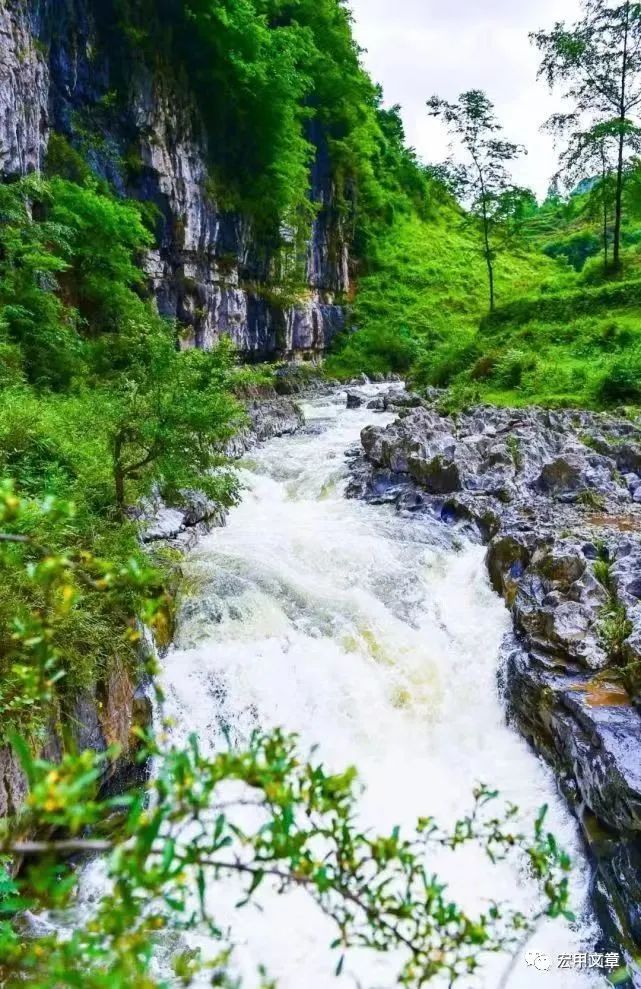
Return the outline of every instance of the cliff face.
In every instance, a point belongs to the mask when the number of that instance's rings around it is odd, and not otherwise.
[[[119,192],[152,204],[156,208],[158,247],[146,258],[146,267],[161,313],[177,318],[183,329],[184,345],[208,348],[222,335],[228,335],[248,358],[261,359],[271,356],[321,352],[344,321],[339,299],[349,290],[349,256],[340,214],[336,207],[330,160],[322,134],[313,127],[309,136],[316,150],[310,177],[311,196],[318,208],[309,242],[302,248],[292,243],[289,253],[304,268],[307,290],[293,303],[272,290],[278,279],[277,262],[245,216],[220,208],[208,177],[208,148],[197,110],[184,79],[179,81],[170,70],[152,71],[119,37],[110,0],[0,0],[0,171],[6,178],[42,168],[50,135],[55,131],[83,151],[97,173],[107,178]]]

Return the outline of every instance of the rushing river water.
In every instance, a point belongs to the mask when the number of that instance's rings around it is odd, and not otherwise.
[[[578,859],[575,895],[581,909],[585,879],[574,823],[556,793],[551,774],[506,723],[495,681],[500,645],[509,624],[506,609],[487,584],[482,547],[459,541],[441,524],[401,517],[390,507],[371,506],[342,497],[347,476],[346,451],[356,443],[363,425],[392,419],[365,410],[345,411],[343,395],[306,405],[309,430],[272,441],[253,452],[243,464],[244,497],[227,524],[204,539],[186,562],[188,593],[175,647],[165,661],[166,713],[174,719],[175,741],[195,730],[204,746],[217,747],[226,736],[242,743],[255,727],[281,726],[300,734],[304,748],[317,744],[323,759],[333,771],[355,763],[367,788],[362,801],[362,817],[370,827],[386,831],[398,824],[410,829],[418,816],[430,814],[447,824],[470,809],[473,786],[481,780],[496,787],[531,820],[542,803],[550,804],[549,825]],[[265,890],[263,912],[251,907],[234,913],[235,963],[247,986],[257,985],[256,968],[262,962],[281,989],[308,989],[360,985],[367,989],[395,986],[395,960],[356,953],[349,956],[340,980],[333,975],[337,959],[328,949],[335,930],[301,891],[281,896]],[[437,862],[455,897],[467,907],[479,907],[490,897],[529,907],[537,892],[515,864],[492,866],[478,849],[469,849]],[[557,970],[557,953],[590,950],[595,934],[585,919],[574,929],[562,922],[546,922],[528,947],[551,955],[552,969],[544,974],[519,961],[508,983],[510,989],[604,985],[584,972]],[[498,987],[507,960],[495,957],[472,986]],[[216,894],[220,923],[231,922],[237,889],[229,888],[229,896]]]

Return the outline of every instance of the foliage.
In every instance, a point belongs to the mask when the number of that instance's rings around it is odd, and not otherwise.
[[[140,297],[144,279],[138,263],[141,253],[150,246],[151,237],[135,204],[114,198],[90,178],[83,186],[61,178],[43,179],[31,176],[9,185],[0,185],[0,338],[19,348],[22,376],[15,373],[15,360],[0,373],[17,384],[23,377],[39,388],[66,389],[78,377],[86,376],[93,369],[102,373],[107,366],[113,370],[125,364],[141,335],[156,321],[150,305]]]
[[[310,200],[310,167],[315,156],[331,176],[338,215],[348,218],[361,258],[380,224],[388,222],[396,210],[420,203],[424,190],[423,175],[412,152],[405,147],[398,108],[382,109],[382,95],[360,64],[360,54],[352,33],[350,12],[343,0],[198,0],[165,4],[160,14],[152,0],[116,0],[120,33],[128,37],[136,58],[143,48],[152,64],[160,61],[163,73],[172,72],[193,95],[206,130],[211,157],[209,186],[214,199],[225,209],[233,208],[251,216],[267,252],[293,252],[304,262],[305,240],[318,205]]]
[[[411,374],[422,384],[447,384],[452,376],[474,363],[482,351],[482,341],[476,342],[476,328],[487,307],[487,279],[484,261],[478,249],[476,235],[461,221],[460,210],[447,196],[429,217],[401,215],[377,241],[367,272],[360,277],[350,321],[359,332],[343,336],[325,361],[327,374],[345,379],[362,372],[370,374],[393,370],[406,375],[408,360],[412,361]],[[497,294],[506,299],[529,293],[557,271],[557,265],[542,255],[515,247],[505,254],[496,273]]]
[[[0,561],[4,572],[19,582],[20,593],[17,606],[15,597],[9,594],[2,607],[0,631],[0,741],[5,742],[10,732],[18,730],[37,741],[57,710],[60,681],[71,681],[72,688],[78,688],[78,670],[73,668],[80,652],[90,652],[86,662],[97,663],[100,657],[99,646],[84,620],[86,613],[107,616],[111,650],[120,650],[121,659],[133,659],[133,651],[140,636],[134,621],[136,615],[153,627],[163,620],[165,601],[160,588],[160,577],[137,554],[118,562],[105,561],[83,548],[56,549],[51,545],[73,529],[73,505],[52,496],[38,502],[18,496],[10,482],[4,481],[0,487]]]
[[[597,236],[591,231],[580,231],[550,242],[543,247],[544,253],[553,258],[563,258],[577,271],[581,271],[588,259],[599,253],[601,245]]]
[[[641,400],[641,349],[634,352],[615,357],[606,370],[602,373],[597,386],[597,396],[604,405],[631,404],[638,404]]]
[[[496,118],[493,105],[485,93],[479,90],[463,92],[455,104],[434,96],[427,103],[431,116],[442,117],[453,135],[460,143],[468,160],[449,166],[450,184],[454,192],[469,209],[469,216],[477,220],[481,239],[481,248],[488,274],[490,311],[495,307],[495,261],[498,250],[504,248],[510,229],[510,221],[522,212],[524,195],[531,199],[531,193],[517,189],[509,179],[507,165],[524,151],[519,146],[498,137],[501,127]]]
[[[406,374],[415,363],[420,353],[420,345],[407,326],[401,325],[398,329],[392,326],[372,332],[364,329],[344,335],[335,342],[335,351],[326,362],[326,373],[341,379],[347,379],[365,371],[370,375],[394,373]]]
[[[571,104],[568,112],[557,114],[550,121],[551,128],[562,134],[570,132],[570,145],[566,155],[566,164],[590,165],[595,157],[599,160],[603,192],[607,197],[609,185],[614,202],[613,267],[616,272],[620,265],[624,170],[630,152],[638,148],[641,132],[638,121],[638,110],[641,99],[641,9],[632,1],[582,0],[583,16],[571,27],[559,21],[550,32],[538,31],[531,36],[543,56],[539,74],[545,77],[550,87],[561,86],[563,98]],[[607,208],[604,204],[607,228]],[[608,182],[614,174],[614,183]]]
[[[232,393],[239,379],[234,355],[226,342],[210,353],[183,353],[178,349],[175,327],[160,318],[147,294],[139,262],[151,239],[136,204],[116,198],[109,189],[78,168],[76,181],[55,177],[47,180],[33,176],[0,187],[0,375],[0,477],[13,477],[19,488],[36,506],[55,496],[69,503],[69,512],[41,515],[38,539],[54,553],[71,559],[88,540],[97,556],[104,555],[126,571],[132,559],[142,566],[136,526],[125,518],[129,505],[153,492],[177,502],[183,489],[198,487],[225,505],[234,501],[236,486],[223,454],[225,444],[245,419]],[[135,651],[130,641],[115,632],[134,605],[124,592],[109,596],[89,595],[56,619],[56,644],[65,643],[70,662],[61,686],[63,702],[80,688],[94,687],[116,661],[132,664]],[[4,708],[3,732],[26,713],[41,680],[21,684],[14,676],[11,619],[17,614],[25,618],[42,597],[25,578],[21,563],[26,548],[15,545],[3,556],[5,587],[0,605],[0,678],[12,696],[13,709]],[[54,150],[59,160],[69,161],[69,149],[59,141]],[[32,719],[34,730],[40,730],[52,710]]]
[[[607,286],[607,291],[560,294],[535,298],[497,309],[492,319],[485,320],[477,336],[461,335],[425,358],[412,372],[418,383],[438,383],[446,386],[469,381],[478,384],[482,400],[507,405],[541,404],[556,407],[568,406],[606,408],[623,404],[636,405],[641,397],[638,388],[641,346],[635,283],[617,283],[616,296],[624,300],[623,305],[607,301],[615,286]]]
[[[117,510],[122,515],[127,503],[127,486],[130,481],[137,482],[137,491],[147,491],[157,482],[168,499],[179,499],[181,490],[195,485],[223,505],[233,504],[236,488],[232,475],[225,469],[224,447],[245,420],[238,405],[228,391],[234,353],[224,344],[210,353],[194,350],[179,354],[169,334],[150,334],[141,341],[145,351],[143,361],[115,388],[107,389],[101,406],[106,420],[113,466],[114,497]]]
[[[57,276],[67,268],[69,231],[52,218],[39,223],[33,218],[34,201],[42,206],[51,201],[51,194],[45,183],[35,176],[12,185],[0,185],[0,359],[2,363],[0,378],[4,385],[19,383],[25,375],[35,384],[62,387],[68,385],[80,361],[79,339],[76,330],[76,313],[67,309],[55,291]]]
[[[25,909],[61,908],[68,904],[75,885],[72,866],[59,861],[60,853],[107,850],[109,884],[91,916],[75,926],[70,935],[48,934],[19,940],[9,919],[0,928],[5,985],[18,985],[25,976],[34,987],[68,985],[128,987],[132,985],[169,986],[171,971],[154,976],[153,958],[159,938],[169,944],[177,933],[206,930],[220,945],[213,960],[192,949],[174,952],[170,966],[184,985],[192,984],[199,970],[215,970],[215,984],[232,986],[233,959],[229,942],[215,921],[215,884],[237,874],[241,882],[239,909],[260,900],[260,888],[269,886],[284,894],[299,886],[336,925],[334,948],[342,953],[351,946],[399,954],[399,985],[418,986],[444,974],[451,983],[474,973],[487,953],[516,948],[540,915],[571,917],[568,904],[568,858],[544,828],[544,810],[537,820],[531,837],[514,829],[515,808],[492,812],[496,793],[478,788],[472,813],[445,831],[431,818],[420,819],[414,835],[362,833],[356,821],[354,769],[335,776],[300,755],[294,738],[277,731],[266,737],[256,733],[245,750],[203,755],[194,736],[187,749],[160,751],[151,743],[147,753],[159,761],[147,802],[142,795],[105,800],[95,797],[103,756],[68,757],[58,766],[25,757],[31,791],[23,824],[67,830],[71,837],[60,841],[25,842],[5,832],[4,850],[28,853],[30,865],[19,881],[10,884],[1,907],[6,918]],[[481,914],[471,916],[450,900],[445,886],[429,869],[429,851],[442,847],[454,850],[471,843],[479,844],[494,861],[519,851],[542,890],[540,911],[531,918],[492,900]],[[103,841],[81,836],[117,809],[126,815],[115,839]],[[252,826],[242,812],[247,803],[254,809]]]

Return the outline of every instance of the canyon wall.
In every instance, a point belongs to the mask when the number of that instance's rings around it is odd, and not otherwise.
[[[323,350],[344,322],[341,301],[349,290],[349,251],[336,198],[329,152],[321,129],[310,123],[308,138],[316,150],[310,170],[310,195],[317,209],[309,240],[301,246],[287,230],[281,231],[287,263],[303,270],[304,289],[288,293],[279,290],[279,269],[284,263],[258,235],[248,217],[220,206],[210,177],[207,138],[188,85],[170,66],[151,68],[118,31],[111,2],[94,0],[0,0],[0,172],[5,179],[42,169],[51,135],[60,135],[83,154],[97,174],[107,179],[118,192],[153,206],[158,243],[144,262],[161,313],[178,320],[183,345],[210,348],[221,335],[228,335],[250,361],[297,354],[308,357]]]

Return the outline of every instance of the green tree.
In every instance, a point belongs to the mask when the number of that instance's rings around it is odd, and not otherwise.
[[[130,367],[113,383],[102,390],[101,413],[107,420],[113,468],[114,496],[118,516],[122,517],[127,503],[127,484],[136,482],[132,492],[138,496],[148,493],[154,483],[166,497],[176,498],[182,488],[197,487],[224,505],[232,504],[237,485],[226,467],[225,445],[245,422],[244,412],[229,390],[235,355],[232,347],[224,342],[213,351],[177,350],[171,327],[158,320],[151,330],[137,338],[138,362],[134,363],[130,354]]]
[[[531,38],[543,56],[538,75],[545,77],[551,89],[560,87],[563,99],[572,106],[567,114],[557,114],[551,119],[554,130],[569,133],[571,145],[570,160],[583,157],[587,166],[595,154],[605,150],[611,139],[614,143],[614,211],[612,268],[617,273],[621,267],[621,240],[624,184],[627,160],[638,147],[641,136],[638,113],[641,102],[641,5],[628,0],[613,3],[606,0],[583,0],[582,18],[572,24],[558,22],[550,32],[542,30],[532,34]]]
[[[431,116],[442,118],[459,143],[466,157],[465,161],[450,164],[448,171],[452,189],[468,208],[471,216],[479,223],[483,253],[488,277],[490,310],[495,309],[495,261],[497,253],[505,243],[506,220],[514,215],[513,211],[515,200],[524,198],[515,194],[515,188],[509,177],[507,165],[520,155],[524,149],[497,136],[502,129],[495,115],[493,105],[485,93],[479,90],[471,90],[461,94],[455,104],[434,96],[426,103]]]
[[[609,271],[609,250],[611,238],[611,217],[615,201],[616,182],[615,178],[617,143],[609,127],[598,124],[586,131],[576,127],[572,131],[572,124],[577,124],[574,115],[552,115],[546,124],[546,129],[556,137],[567,136],[567,142],[560,158],[560,167],[553,181],[563,184],[572,193],[588,184],[585,212],[589,218],[598,222],[601,230],[601,242],[604,259],[604,271]]]

